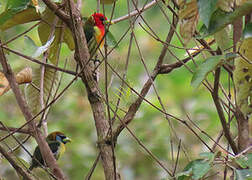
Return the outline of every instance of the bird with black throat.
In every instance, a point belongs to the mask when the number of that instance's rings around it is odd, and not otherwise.
[[[46,140],[53,154],[55,159],[58,160],[64,153],[66,149],[65,144],[68,144],[66,143],[71,142],[71,139],[65,136],[64,133],[63,133],[59,131],[54,131],[47,136]],[[38,146],[37,146],[34,151],[32,161],[30,166],[29,169],[31,171],[35,168],[43,166],[45,166],[45,163],[43,159],[42,155]]]

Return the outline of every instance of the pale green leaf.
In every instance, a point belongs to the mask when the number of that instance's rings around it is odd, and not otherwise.
[[[205,37],[213,34],[225,27],[229,24],[233,23],[235,20],[247,14],[251,13],[252,9],[252,1],[246,1],[239,7],[235,9],[235,11],[228,13],[219,9],[218,9],[212,14],[210,22],[208,28],[205,24],[201,27],[200,32],[201,36],[198,38],[203,38]]]
[[[40,89],[39,91],[40,85],[41,68],[36,68],[38,69],[33,70],[33,77],[32,84],[34,85],[29,84],[25,89],[25,94],[28,105],[33,115],[35,115],[39,112],[41,111],[40,94]],[[46,67],[45,69],[44,80],[44,87],[43,92],[44,90],[44,95],[43,99],[45,104],[48,98],[51,100],[55,92],[59,82],[59,79],[60,77],[58,72],[55,72],[55,70],[51,68]],[[51,88],[51,86],[52,87],[52,91]]]
[[[208,29],[209,26],[209,24],[211,17],[211,16],[216,9],[216,6],[217,0],[198,0],[197,2],[199,14],[200,16],[200,18]]]

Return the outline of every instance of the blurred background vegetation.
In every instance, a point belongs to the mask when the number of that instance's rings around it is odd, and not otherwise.
[[[71,144],[67,144],[66,154],[57,162],[71,180],[78,180],[83,179],[91,167],[98,153],[96,142],[97,138],[92,114],[82,81],[77,80],[51,108],[47,119],[49,132],[57,130],[62,131],[73,140]],[[192,74],[183,66],[165,75],[159,75],[155,81],[155,85],[167,112],[185,120],[187,115],[204,131],[215,139],[221,130],[221,126],[210,93],[201,85],[197,90],[190,86]],[[172,165],[169,124],[164,115],[148,104],[143,102],[133,121],[129,126],[136,135],[144,144],[151,151],[168,167]],[[119,171],[124,179],[131,180],[149,179],[148,180],[167,178],[167,174],[148,156],[125,129],[118,139],[116,149],[116,155]],[[183,169],[188,162],[197,157],[199,153],[207,150],[197,137],[182,124],[171,118],[175,130],[185,149],[186,155],[181,151],[178,166],[178,171]],[[145,32],[138,23],[146,27],[139,17],[135,25],[135,33],[148,70],[151,72],[157,60],[163,45]],[[11,91],[0,98],[0,119],[6,126],[17,127],[26,122]],[[143,66],[135,43],[133,43],[127,74],[127,82],[135,89],[139,91],[148,76]],[[170,26],[157,4],[142,14],[143,16],[160,38],[164,41]],[[122,76],[127,56],[130,34],[129,32],[113,53],[107,59]],[[109,70],[109,79],[111,85],[109,89],[109,98],[112,105],[116,104],[121,81]],[[38,65],[27,61],[11,53],[6,56],[16,73],[27,66],[38,67]],[[0,169],[0,177],[9,180],[18,178],[9,163],[1,158]],[[68,59],[67,69],[75,70],[75,63],[73,59],[73,53],[64,44],[61,51],[60,66],[63,67],[65,59]],[[111,26],[110,30],[117,40],[123,35],[129,26],[130,21],[126,20]],[[12,49],[29,54],[29,49],[22,36],[8,45]],[[81,12],[85,17],[96,11],[96,2],[92,0],[83,0]],[[117,0],[113,20],[128,13],[127,1]],[[36,22],[10,28],[4,35],[4,39],[8,39],[24,31]],[[137,96],[125,86],[126,93],[123,97],[120,107],[125,111]],[[146,98],[156,106],[161,107],[153,89],[151,89]],[[102,166],[99,162],[92,179],[104,179]],[[29,155],[20,148],[14,154],[28,162],[32,161]],[[60,91],[72,80],[73,76],[62,73],[63,78],[61,82]],[[37,32],[37,28],[26,34],[33,39],[37,45],[41,45]],[[170,48],[179,59],[187,58],[185,50]],[[32,153],[36,145],[36,141],[31,138],[24,145]],[[104,93],[104,63],[100,69],[100,86]],[[175,58],[168,53],[165,58],[165,63],[177,62]],[[18,144],[10,137],[4,141],[12,148]],[[112,9],[112,5],[105,5],[105,14],[109,19]],[[224,86],[228,87],[228,76],[223,71],[222,82]],[[210,147],[214,144],[204,135],[198,132],[200,136]],[[173,45],[182,47],[175,34],[172,40]],[[178,141],[173,139],[175,156],[178,148]],[[200,64],[205,58],[200,54],[195,60]],[[26,136],[18,133],[14,135],[21,140]],[[1,2],[0,12],[4,11],[5,3]],[[163,3],[159,3],[169,15],[170,13]],[[138,4],[141,8],[145,0],[138,0]],[[43,170],[37,168],[34,172],[44,174]],[[190,68],[195,69],[194,63],[187,63]],[[194,42],[190,42],[189,47],[195,47]],[[0,131],[2,137],[6,132]],[[119,111],[119,116],[125,114]],[[21,85],[23,90],[26,85]]]

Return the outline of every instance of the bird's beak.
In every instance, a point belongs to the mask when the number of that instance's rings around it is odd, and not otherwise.
[[[64,143],[71,142],[73,141],[69,138],[67,136],[64,140]]]
[[[113,25],[114,23],[112,21],[106,20],[103,22],[107,25]]]

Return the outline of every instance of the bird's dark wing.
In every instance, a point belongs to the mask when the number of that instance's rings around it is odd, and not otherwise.
[[[94,30],[93,26],[92,26],[89,24],[85,24],[84,27],[84,31],[87,42],[88,44],[89,42],[92,38],[94,35]]]
[[[56,160],[57,159],[58,159],[59,152],[60,142],[56,141],[50,141],[52,142],[48,142],[50,148]]]
[[[44,165],[44,161],[42,157],[42,155],[38,146],[35,149],[33,156],[32,162],[30,168],[29,166],[29,170],[33,170],[31,169],[38,167],[42,165]],[[60,142],[56,141],[49,141],[48,143],[49,147],[51,150],[56,160],[57,159],[58,159],[59,152]]]
[[[40,150],[38,146],[35,148],[34,154],[33,152],[33,157],[31,165],[29,168],[29,170],[33,170],[32,169],[42,165],[44,165],[44,163]]]

